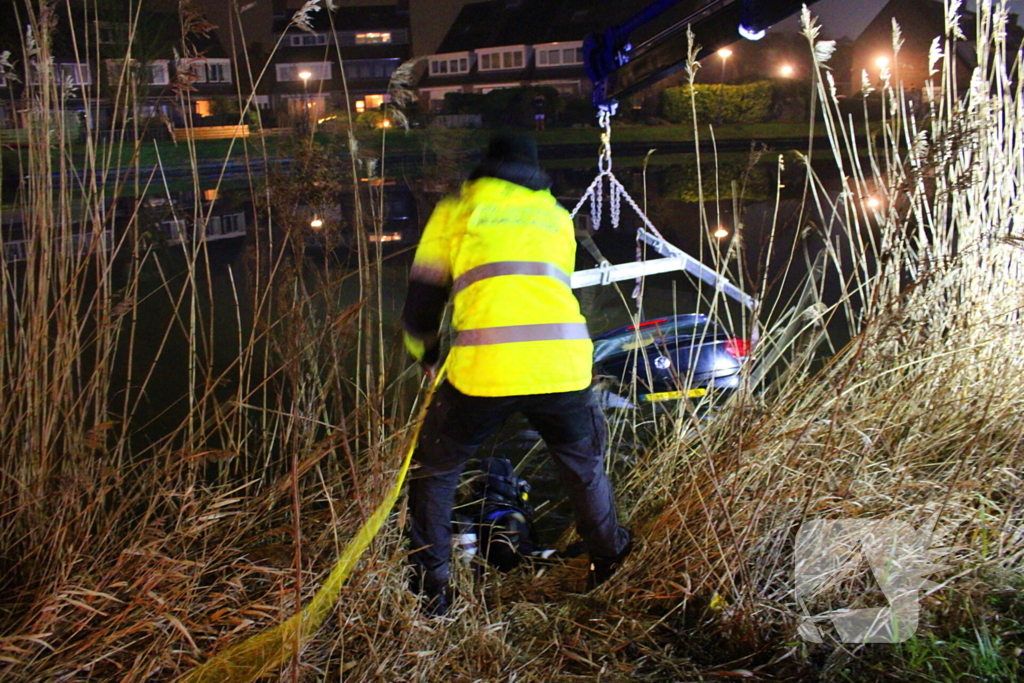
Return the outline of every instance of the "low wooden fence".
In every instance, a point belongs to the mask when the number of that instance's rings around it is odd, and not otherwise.
[[[219,139],[244,138],[249,137],[250,133],[249,127],[245,125],[236,125],[232,126],[216,126],[174,129],[174,138],[175,142],[187,140],[208,140]]]

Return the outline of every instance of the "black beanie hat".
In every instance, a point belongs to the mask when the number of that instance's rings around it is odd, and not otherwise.
[[[521,134],[497,134],[491,138],[484,158],[468,178],[474,180],[481,177],[492,177],[513,182],[534,190],[550,188],[551,180],[540,167],[536,143],[531,137]]]

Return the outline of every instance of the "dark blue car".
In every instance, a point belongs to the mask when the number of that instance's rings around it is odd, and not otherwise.
[[[635,378],[639,402],[644,403],[687,398],[700,398],[708,394],[735,389],[741,380],[741,368],[748,359],[750,348],[749,342],[734,336],[721,325],[702,314],[685,314],[644,321],[636,326],[621,327],[594,337],[594,353],[595,373],[610,383],[609,389],[620,395],[627,395]]]

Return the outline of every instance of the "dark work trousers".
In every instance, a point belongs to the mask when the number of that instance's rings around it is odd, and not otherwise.
[[[448,581],[451,550],[452,526],[451,520],[455,494],[464,465],[482,443],[499,429],[511,414],[521,412],[543,438],[554,460],[562,483],[572,504],[577,529],[592,557],[614,557],[628,544],[628,532],[618,525],[612,488],[604,470],[603,455],[606,433],[603,416],[593,400],[590,388],[572,392],[501,397],[476,397],[463,394],[446,381],[437,390],[427,412],[414,460],[419,466],[410,477],[409,490],[411,560],[422,580],[435,586]]]

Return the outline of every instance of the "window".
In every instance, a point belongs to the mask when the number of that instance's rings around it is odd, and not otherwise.
[[[231,68],[231,64],[229,59],[209,59],[206,64],[207,72],[207,81],[211,83],[232,83]]]
[[[206,72],[204,60],[192,59],[182,59],[178,61],[176,68],[179,74],[190,76],[192,81],[196,83],[206,83]]]
[[[380,108],[389,98],[384,95],[377,94],[375,95],[367,95],[364,99],[364,106],[371,109]]]
[[[201,100],[195,100],[195,113],[199,116],[204,117],[211,116],[213,112],[213,102],[210,100]]]
[[[509,49],[481,54],[480,70],[486,70],[522,68],[524,64],[524,48],[518,47],[513,49]]]
[[[290,45],[293,47],[327,45],[328,43],[328,36],[325,34],[301,33],[303,34],[294,35],[290,36]]]
[[[169,64],[168,60],[157,60],[147,64],[149,83],[153,85],[167,85],[169,82]]]
[[[60,80],[65,81],[70,80],[71,84],[77,86],[92,85],[91,70],[89,64],[75,63],[62,63],[55,66],[55,74]]]
[[[537,65],[541,67],[582,64],[583,60],[582,47],[580,42],[574,43],[555,43],[535,46]]]
[[[257,107],[261,110],[271,110],[271,101],[270,96],[266,95],[255,95],[254,101]]]
[[[468,55],[456,53],[452,55],[437,55],[431,58],[430,65],[430,74],[433,75],[467,73],[469,70],[469,60]]]
[[[345,62],[344,66],[346,78],[354,80],[367,79],[388,79],[400,64],[401,59],[395,58],[392,59],[360,60],[350,60]],[[448,63],[443,63],[446,68]]]
[[[332,62],[304,62],[300,63],[276,64],[276,76],[278,82],[301,81],[300,73],[307,72],[311,74],[309,80],[319,81],[332,79]]]
[[[392,39],[390,32],[372,32],[370,33],[357,33],[355,36],[355,43],[358,45],[368,44],[391,43]]]

